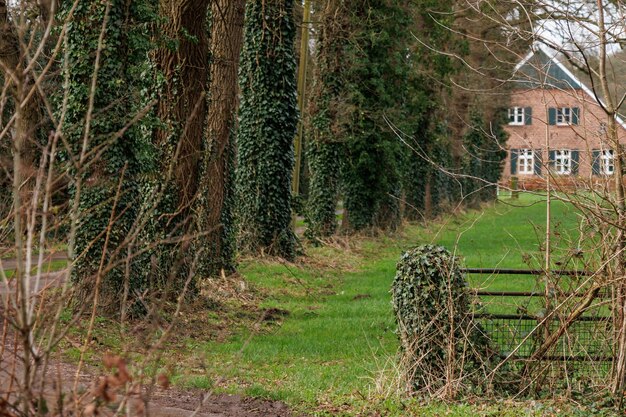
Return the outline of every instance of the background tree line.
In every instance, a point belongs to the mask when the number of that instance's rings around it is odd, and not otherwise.
[[[305,216],[308,238],[317,241],[337,233],[337,202],[343,201],[342,234],[394,230],[406,219],[425,220],[461,204],[493,200],[504,154],[503,113],[507,93],[495,80],[505,77],[514,65],[474,38],[500,40],[505,34],[489,20],[456,1],[312,0],[312,22],[302,22],[303,4],[289,0],[221,0],[53,1],[0,3],[0,66],[3,77],[0,153],[3,169],[2,194],[12,199],[11,235],[19,247],[24,224],[20,207],[33,199],[29,187],[43,158],[57,157],[54,202],[60,215],[59,231],[68,245],[73,281],[91,298],[97,286],[95,304],[114,312],[120,297],[136,311],[146,310],[146,294],[175,295],[195,279],[234,271],[236,253],[267,254],[294,260],[299,248],[292,220],[294,209]],[[291,195],[292,174],[296,161],[293,144],[299,122],[303,124],[306,161],[304,195]],[[296,57],[310,55],[303,109],[297,107]],[[297,47],[302,27],[312,36],[305,51]],[[472,72],[462,62],[480,63],[481,72]]]

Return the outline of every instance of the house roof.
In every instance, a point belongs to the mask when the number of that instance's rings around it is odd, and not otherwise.
[[[541,88],[548,89],[571,90],[582,90],[594,101],[603,104],[601,100],[564,65],[556,58],[557,52],[550,51],[540,44],[536,44],[530,52],[516,65],[513,75],[514,88],[525,89]],[[616,121],[626,130],[626,122],[618,115],[616,115]]]
[[[572,73],[555,58],[555,54],[551,54],[540,46],[536,46],[534,51],[529,52],[526,56],[515,68],[514,76],[513,80],[517,88],[522,88],[526,89],[531,88],[560,89],[582,89],[583,85]]]

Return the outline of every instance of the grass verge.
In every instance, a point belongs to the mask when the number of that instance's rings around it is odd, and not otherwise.
[[[224,340],[187,339],[187,347],[196,366],[180,366],[177,371],[177,384],[285,401],[297,410],[320,415],[433,415],[471,416],[572,415],[579,411],[553,403],[550,407],[521,403],[426,405],[402,399],[393,388],[396,375],[394,361],[398,347],[391,308],[389,291],[399,256],[406,248],[425,243],[438,243],[456,251],[469,267],[535,267],[540,264],[539,248],[545,232],[545,204],[540,197],[524,195],[519,201],[503,201],[481,210],[448,217],[427,225],[408,225],[399,236],[357,239],[321,248],[307,248],[307,257],[296,265],[267,260],[249,260],[242,263],[240,271],[247,282],[264,294],[261,308],[281,313],[273,316],[258,333],[252,328],[236,329]],[[577,213],[567,204],[555,202],[553,206],[554,229],[562,238],[563,248],[555,242],[555,256],[565,256],[569,240],[576,240]],[[530,277],[470,277],[473,286],[492,289],[513,290],[535,290],[540,284]]]

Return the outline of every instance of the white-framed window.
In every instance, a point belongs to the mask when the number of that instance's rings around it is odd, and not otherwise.
[[[562,108],[557,108],[556,120],[556,124],[559,125],[571,125],[572,123],[572,108],[568,107],[560,107]]]
[[[508,109],[509,123],[507,124],[512,125],[524,125],[525,119],[524,108],[522,107],[513,107]]]
[[[572,170],[572,165],[571,150],[556,150],[554,153],[554,169],[556,174],[567,175],[571,174]]]
[[[534,174],[534,153],[532,149],[520,149],[518,157],[518,174]]]
[[[614,150],[602,150],[600,154],[600,173],[604,175],[613,175],[615,171],[614,160]]]

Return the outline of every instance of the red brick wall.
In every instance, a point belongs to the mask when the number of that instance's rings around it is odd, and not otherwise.
[[[554,89],[515,90],[511,97],[510,107],[532,107],[532,124],[520,126],[505,126],[509,136],[507,149],[541,149],[543,165],[542,170],[542,175],[544,179],[548,172],[547,137],[551,150],[579,150],[579,163],[578,178],[562,178],[559,182],[565,184],[571,184],[577,180],[586,181],[594,181],[599,178],[592,176],[592,150],[603,148],[607,150],[611,148],[601,133],[601,122],[606,123],[606,117],[594,99],[581,90],[565,91]],[[580,108],[579,124],[575,126],[566,126],[548,125],[548,111],[549,107],[576,107]],[[539,176],[517,173],[521,186],[526,183],[529,187],[536,188],[542,182]],[[507,158],[502,177],[502,184],[508,184],[511,175],[510,154]],[[618,125],[618,134],[622,143],[626,143],[626,130]]]

